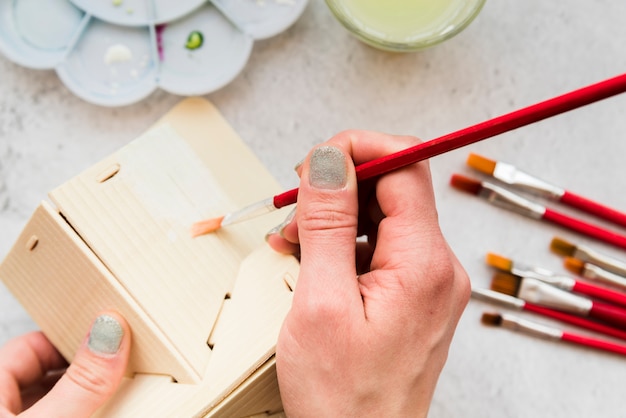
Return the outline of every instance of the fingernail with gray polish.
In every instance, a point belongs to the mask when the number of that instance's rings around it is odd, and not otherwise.
[[[347,180],[347,168],[344,154],[338,148],[330,146],[323,146],[314,150],[311,156],[310,165],[309,180],[312,186],[323,189],[339,189],[345,187]]]
[[[112,316],[108,315],[101,315],[94,321],[88,340],[88,346],[91,351],[97,354],[115,354],[119,350],[124,333],[123,329],[119,322]]]

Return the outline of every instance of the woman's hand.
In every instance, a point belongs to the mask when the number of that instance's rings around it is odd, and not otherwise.
[[[117,313],[105,312],[97,317],[92,326],[89,334],[77,352],[73,361],[69,367],[64,359],[41,332],[30,333],[10,341],[0,349],[0,418],[13,417],[19,414],[20,417],[43,417],[50,418],[61,417],[84,418],[89,417],[113,395],[120,383],[127,365],[131,343],[130,330],[126,322]]]
[[[414,164],[357,185],[354,165],[387,155],[417,144],[417,138],[392,136],[373,132],[349,131],[340,134],[314,149],[299,169],[301,181],[295,215],[266,238],[277,251],[300,254],[301,266],[292,307],[283,324],[277,347],[277,371],[283,406],[289,416],[299,417],[338,416],[345,417],[386,416],[418,417],[426,415],[458,321],[469,299],[470,289],[468,277],[445,241],[439,227],[428,162]],[[363,234],[367,234],[367,240],[356,240]]]

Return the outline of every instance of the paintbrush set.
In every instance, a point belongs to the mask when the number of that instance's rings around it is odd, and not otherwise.
[[[626,227],[626,213],[621,212],[575,193],[564,188],[547,182],[526,172],[511,164],[500,161],[491,160],[477,154],[471,153],[467,160],[467,165],[476,170],[488,175],[517,190],[526,192],[547,198],[554,201],[559,202],[620,226]]]
[[[591,262],[602,260],[603,266],[617,270],[623,266],[621,261],[608,256],[588,247],[576,245],[559,238],[554,238],[550,246],[551,250],[558,255],[565,256],[565,266],[572,266],[575,262],[582,266],[581,270],[568,269],[575,273],[577,277],[555,272],[545,268],[519,262],[494,253],[487,253],[485,262],[496,271],[492,279],[490,289],[473,288],[471,297],[513,310],[526,311],[584,329],[617,339],[626,340],[626,293],[620,284],[626,281],[626,276],[605,270]],[[483,324],[503,327],[532,334],[576,343],[621,354],[626,354],[626,346],[603,340],[567,332],[506,314],[485,312],[482,319]],[[612,276],[612,280],[600,280],[595,273],[591,283],[585,280],[592,273],[580,274],[584,271],[594,272],[599,270]],[[583,257],[585,261],[572,257],[574,254]]]
[[[479,197],[496,206],[504,208],[533,219],[543,220],[596,239],[626,250],[626,235],[605,228],[566,214],[525,197],[511,190],[491,182],[474,179],[455,173],[451,178],[450,182],[453,187]],[[468,164],[472,167],[489,174],[501,181],[516,187],[520,190],[533,192],[542,194],[598,217],[606,221],[615,223],[621,226],[626,225],[626,214],[553,186],[518,170],[512,165],[490,160],[472,153],[468,159]],[[498,166],[507,168],[498,170]]]
[[[550,244],[550,249],[557,254],[566,257],[566,260],[577,260],[586,265],[597,267],[596,271],[612,273],[617,276],[626,277],[626,262],[622,261],[582,244],[575,244],[561,238],[555,237]]]

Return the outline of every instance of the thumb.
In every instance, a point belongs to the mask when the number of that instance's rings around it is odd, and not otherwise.
[[[301,253],[301,265],[294,305],[298,303],[298,296],[315,296],[316,303],[323,302],[340,301],[345,307],[347,301],[360,302],[360,295],[356,278],[355,249],[358,220],[358,200],[356,178],[352,161],[339,146],[324,145],[313,150],[307,163],[304,164],[298,198],[297,215],[298,234]]]
[[[78,418],[89,417],[114,394],[122,379],[127,365],[130,351],[131,339],[129,326],[121,316],[112,312],[104,312],[97,317],[93,323],[89,334],[77,352],[74,359],[66,372],[48,394],[24,413],[24,417],[73,417]]]

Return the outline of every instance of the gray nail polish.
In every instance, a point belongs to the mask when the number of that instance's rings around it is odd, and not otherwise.
[[[118,321],[113,317],[109,315],[100,315],[94,322],[88,340],[88,346],[91,351],[98,354],[114,354],[118,351],[124,334],[124,330]]]
[[[322,146],[314,150],[311,156],[310,165],[309,180],[312,186],[324,189],[339,189],[345,187],[347,180],[347,168],[344,154],[338,148],[330,146]]]

